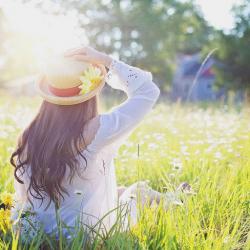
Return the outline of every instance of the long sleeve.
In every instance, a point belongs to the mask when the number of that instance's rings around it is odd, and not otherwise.
[[[144,117],[148,113],[149,113],[157,100],[161,91],[152,80],[152,75],[151,73],[126,64],[120,61],[113,60],[106,78],[106,83],[115,89],[119,89],[123,91],[127,94],[127,100],[112,109],[108,112],[104,113],[99,116],[100,126],[95,136],[94,145],[97,150],[109,144],[119,141],[124,137],[128,136]]]

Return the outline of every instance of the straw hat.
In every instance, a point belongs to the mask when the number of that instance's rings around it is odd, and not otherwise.
[[[37,82],[37,89],[42,98],[51,103],[59,105],[72,105],[81,103],[88,100],[98,94],[101,90],[105,84],[105,80],[106,70],[104,65],[92,65],[89,63],[85,63],[61,56],[57,56],[47,62],[47,63],[43,70],[43,79]],[[83,74],[90,66],[98,67],[101,71],[102,80],[89,91],[85,94],[81,94],[81,88],[80,88],[83,83],[80,78]]]

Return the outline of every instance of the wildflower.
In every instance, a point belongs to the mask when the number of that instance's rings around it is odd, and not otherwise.
[[[167,210],[171,205],[175,205],[182,206],[184,205],[185,197],[185,195],[196,195],[197,193],[193,191],[192,187],[186,182],[184,182],[179,185],[179,187],[173,192],[167,192],[162,196],[164,197],[163,204],[165,209]]]
[[[222,158],[222,156],[221,152],[217,151],[215,154],[215,158],[220,159]]]
[[[79,88],[81,88],[82,89],[80,93],[81,94],[85,94],[92,90],[96,88],[101,81],[103,77],[99,68],[92,66],[91,66],[85,70],[83,76],[80,77],[82,84]]]
[[[187,182],[182,182],[184,183],[181,183],[177,189],[177,192],[183,192],[185,194],[191,195],[195,195],[197,194]]]
[[[4,205],[9,208],[11,207],[13,203],[13,199],[12,194],[5,192],[1,194],[1,200]]]
[[[224,244],[226,244],[230,241],[230,237],[228,236],[226,236],[223,241]]]
[[[181,159],[177,158],[173,158],[171,163],[173,167],[173,170],[181,170],[182,168],[182,163]]]
[[[10,210],[7,209],[5,210],[1,208],[0,211],[0,229],[5,232],[6,230],[10,228],[11,223],[10,222],[10,218],[11,214]]]
[[[151,149],[156,149],[160,147],[155,143],[149,143],[148,147]]]
[[[0,211],[0,221],[4,221],[3,220],[5,217],[5,210],[1,208]]]

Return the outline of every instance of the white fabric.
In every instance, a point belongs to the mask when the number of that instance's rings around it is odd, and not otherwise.
[[[121,204],[129,200],[130,196],[129,192],[124,192],[118,201],[117,185],[114,162],[114,158],[120,145],[124,140],[140,122],[146,114],[150,112],[160,93],[159,88],[153,83],[151,73],[128,65],[120,61],[113,60],[106,78],[106,82],[113,88],[123,90],[128,96],[127,100],[121,104],[115,107],[109,112],[100,115],[100,126],[93,141],[88,145],[87,149],[82,152],[87,159],[88,165],[85,169],[85,161],[79,156],[82,177],[76,175],[70,184],[65,176],[64,184],[70,196],[65,195],[65,199],[62,203],[59,212],[62,221],[69,226],[74,226],[79,215],[81,215],[81,220],[84,224],[93,225],[107,213]],[[45,212],[44,209],[47,205],[47,199],[40,207],[40,201],[33,198],[31,198],[34,204],[34,209],[37,214],[37,218],[43,223],[46,232],[49,233],[57,228],[54,203],[53,202]],[[24,185],[15,182],[16,194],[17,199],[21,199],[25,196],[29,183],[29,174],[27,171],[24,178]],[[102,227],[109,230],[116,221],[116,210],[103,220]],[[135,204],[133,204],[134,209],[131,212],[133,223],[136,223]]]

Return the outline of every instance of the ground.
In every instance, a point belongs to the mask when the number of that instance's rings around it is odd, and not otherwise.
[[[149,209],[144,210],[137,226],[133,228],[126,234],[120,234],[116,231],[104,238],[101,244],[102,249],[250,249],[250,152],[250,125],[249,120],[250,110],[247,106],[238,109],[221,106],[209,108],[203,108],[191,105],[185,106],[177,104],[172,105],[160,103],[155,108],[145,119],[133,133],[127,142],[121,147],[119,155],[115,161],[117,174],[117,182],[121,185],[129,185],[138,180],[147,179],[152,187],[162,192],[174,190],[183,180],[189,183],[197,193],[197,195],[184,198],[184,206],[172,207],[166,212],[161,207],[156,211]],[[15,146],[17,135],[28,123],[32,119],[40,100],[24,98],[0,98],[0,193],[7,192],[13,193],[13,185],[12,168],[9,163],[9,157]],[[49,249],[78,249],[83,243],[81,237],[76,236],[72,242],[68,243],[63,238],[58,242],[38,233],[32,245],[17,243],[17,238],[8,231],[0,233],[0,249],[31,249],[37,249],[41,244]],[[88,249],[100,249],[100,241],[99,246],[93,245]]]

